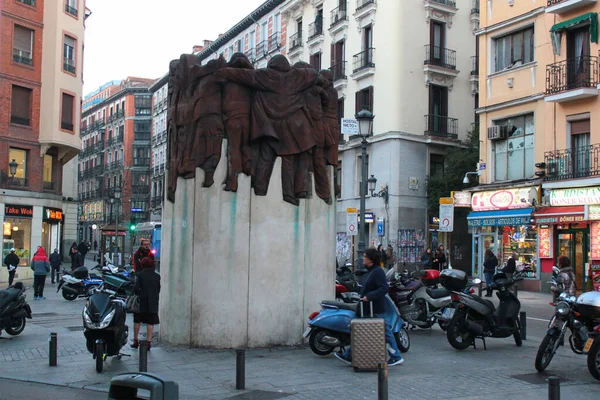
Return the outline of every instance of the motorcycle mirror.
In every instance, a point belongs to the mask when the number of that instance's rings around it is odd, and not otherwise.
[[[552,269],[553,273],[557,274],[561,271],[560,270],[557,266],[553,266]]]
[[[478,278],[474,278],[476,279],[473,279],[472,283],[476,285],[480,284],[482,281],[482,280]]]

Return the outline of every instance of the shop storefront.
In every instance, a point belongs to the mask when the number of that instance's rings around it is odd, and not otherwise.
[[[42,246],[46,251],[47,254],[51,254],[55,249],[60,249],[63,219],[63,210],[55,208],[45,207],[44,206],[42,216]]]
[[[538,238],[538,226],[534,223],[533,216],[534,209],[531,205],[533,200],[538,196],[539,191],[537,187],[526,187],[517,189],[502,189],[494,191],[474,192],[472,198],[471,207],[473,211],[467,217],[469,228],[472,234],[472,276],[483,277],[483,264],[486,250],[490,250],[497,256],[500,267],[504,266],[513,253],[517,253],[517,269],[527,281],[522,285],[529,290],[540,290],[540,273],[537,254]]]
[[[15,248],[15,252],[20,259],[20,266],[29,266],[32,255],[31,250],[32,218],[33,220],[33,206],[23,205],[17,205],[5,204],[4,211],[3,238],[3,258],[9,253],[11,248]]]

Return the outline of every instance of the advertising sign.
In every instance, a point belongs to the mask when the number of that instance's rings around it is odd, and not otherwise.
[[[356,119],[346,118],[342,118],[341,121],[341,133],[347,135],[358,135],[359,133],[359,127],[358,122]]]
[[[63,218],[63,211],[60,209],[47,207],[43,207],[43,219],[44,221],[57,222],[61,222]]]
[[[592,260],[600,260],[600,222],[592,222],[590,228],[590,255]]]
[[[5,207],[5,216],[16,217],[21,217],[32,218],[33,216],[33,206],[12,205],[6,204]]]
[[[600,204],[600,187],[592,187],[590,188],[582,188],[564,189],[552,190],[550,193],[550,204],[553,206],[581,205],[596,204]]]
[[[592,205],[586,205],[585,208],[585,220],[588,221],[596,221],[600,220],[600,204],[596,204]]]
[[[541,226],[538,230],[539,252],[539,258],[553,258],[553,237],[551,227],[541,228]]]
[[[598,263],[593,263],[591,269],[591,277],[587,278],[592,280],[594,291],[600,291],[600,264]]]
[[[440,221],[438,231],[443,232],[453,232],[454,212],[454,206],[451,204],[440,204],[439,209],[439,217]]]
[[[477,192],[472,194],[471,205],[473,211],[483,211],[502,210],[528,208],[533,206],[532,205],[533,200],[539,201],[539,196],[538,187],[523,187],[525,188],[507,189],[503,189],[495,191]]]
[[[454,206],[457,207],[463,207],[470,208],[471,206],[471,193],[466,191],[456,191],[451,194],[454,200]]]

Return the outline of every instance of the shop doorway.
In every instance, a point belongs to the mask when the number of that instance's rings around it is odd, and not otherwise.
[[[581,291],[584,287],[585,279],[585,275],[587,270],[586,265],[588,264],[589,256],[589,229],[571,229],[567,230],[562,230],[558,231],[557,246],[557,256],[565,256],[569,258],[575,275],[575,281],[577,290]]]
[[[485,227],[481,230],[487,230],[487,232],[480,232],[474,235],[473,236],[473,275],[483,279],[483,263],[485,256],[485,252],[488,248],[497,255],[497,242],[498,240],[496,230],[489,227]]]

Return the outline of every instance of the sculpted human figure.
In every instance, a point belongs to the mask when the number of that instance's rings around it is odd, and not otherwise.
[[[225,190],[230,191],[237,191],[238,184],[237,177],[242,172],[250,177],[252,173],[251,167],[250,128],[250,111],[253,91],[250,87],[230,81],[223,83],[223,93],[222,110],[224,115],[227,144],[228,171],[225,186]],[[239,68],[252,70],[253,66],[244,53],[234,53],[227,66],[233,68]]]
[[[340,137],[340,121],[338,113],[338,96],[337,91],[333,86],[333,76],[330,70],[325,69],[320,71],[320,74],[326,79],[323,83],[323,88],[327,91],[329,98],[323,109],[324,113],[325,136],[324,155],[324,159],[328,165],[338,166],[338,148]],[[334,178],[335,196],[339,196],[341,189],[336,183],[337,179]],[[336,173],[334,171],[334,177]]]

